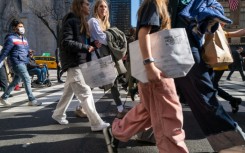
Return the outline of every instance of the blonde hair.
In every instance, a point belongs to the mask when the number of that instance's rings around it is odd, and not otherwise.
[[[73,0],[71,7],[71,11],[78,17],[79,17],[81,21],[81,26],[80,24],[81,28],[80,31],[81,33],[85,33],[88,38],[90,36],[89,32],[89,28],[86,17],[85,16],[82,11],[82,9],[81,9],[83,4],[85,0]]]
[[[168,4],[168,0],[144,0],[138,11],[138,20],[139,20],[142,13],[142,11],[145,6],[148,7],[150,2],[154,2],[154,3],[156,6],[157,11],[159,14],[159,15],[162,20],[161,29],[170,29],[171,27],[171,21],[168,11],[167,6]]]
[[[96,17],[94,18],[99,19],[99,24],[102,30],[105,31],[109,28],[110,28],[109,15],[109,11],[108,4],[106,0],[98,0],[94,3],[93,12],[93,17]],[[99,17],[98,10],[100,4],[102,4],[102,2],[105,2],[107,6],[107,12],[106,16],[102,19]]]

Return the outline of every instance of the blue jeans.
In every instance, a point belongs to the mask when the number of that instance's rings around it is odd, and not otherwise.
[[[7,89],[1,97],[2,99],[6,99],[8,98],[10,94],[18,83],[22,80],[24,84],[25,88],[29,101],[31,101],[35,100],[35,98],[32,93],[31,84],[31,82],[29,74],[27,70],[27,68],[25,64],[24,63],[20,63],[22,64],[19,64],[15,66],[13,66],[13,70],[15,75],[13,80],[9,85]]]
[[[30,75],[37,75],[37,79],[38,77],[37,81],[43,83],[46,79],[47,73],[47,69],[45,65],[43,68],[34,68],[28,71]]]
[[[223,107],[219,102],[216,96],[217,92],[214,88],[211,79],[210,72],[209,74],[210,69],[202,59],[201,54],[201,49],[193,46],[191,47],[195,63],[190,71],[187,76],[175,79],[176,86],[179,88],[184,97],[184,98],[189,105],[195,117],[201,128],[206,136],[226,131],[233,131],[236,127],[236,123],[226,112]]]

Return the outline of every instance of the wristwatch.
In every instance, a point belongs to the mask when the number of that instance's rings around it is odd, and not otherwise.
[[[143,64],[146,65],[151,63],[155,61],[153,57],[151,57],[143,60]]]

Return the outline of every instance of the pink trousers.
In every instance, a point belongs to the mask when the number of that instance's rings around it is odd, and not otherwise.
[[[182,108],[177,95],[175,87],[174,80],[169,78],[165,78],[160,81],[155,83],[145,83],[147,84],[140,83],[138,84],[139,90],[140,99],[141,103],[140,103],[130,110],[123,119],[114,119],[112,126],[112,132],[115,137],[121,141],[127,141],[133,136],[139,132],[143,131],[147,128],[152,127],[156,141],[157,147],[160,153],[188,153],[188,150],[184,141],[185,137],[185,133],[183,129],[183,117]]]

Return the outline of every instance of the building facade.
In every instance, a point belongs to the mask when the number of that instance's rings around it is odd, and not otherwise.
[[[55,38],[48,28],[44,24],[33,12],[31,8],[36,7],[40,9],[44,6],[48,6],[55,9],[56,6],[59,6],[59,9],[63,7],[63,10],[59,10],[65,14],[65,12],[69,10],[69,6],[71,2],[71,0],[41,0],[43,1],[35,0],[1,0],[0,7],[0,29],[1,33],[0,38],[0,45],[3,45],[5,36],[9,33],[12,32],[11,26],[11,22],[15,19],[17,19],[21,20],[24,24],[26,31],[25,37],[26,36],[27,37],[29,44],[30,48],[36,51],[35,55],[42,55],[42,53],[47,52],[51,53],[51,55],[55,55],[55,50],[57,46],[57,42]],[[57,29],[56,31],[57,25],[57,21],[51,17],[48,17],[48,22],[50,26],[50,27],[55,33],[56,35]]]
[[[226,25],[225,28],[226,31],[232,31],[245,28],[245,0],[238,0],[239,2],[239,4],[236,10],[232,11],[231,9],[230,11],[228,0],[218,0],[222,5],[224,7],[225,15],[233,21],[233,24],[229,25]],[[230,43],[232,47],[235,46],[239,46],[237,45],[244,46],[245,48],[245,35],[244,37],[238,38],[233,38],[229,39],[229,43]]]
[[[108,0],[109,4],[110,14],[110,18],[111,26],[115,26],[122,31],[126,33],[128,33],[128,31],[131,27],[131,0]]]

